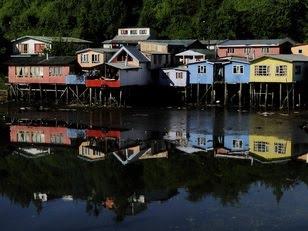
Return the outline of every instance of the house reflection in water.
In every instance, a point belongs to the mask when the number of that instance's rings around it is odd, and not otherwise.
[[[299,128],[293,124],[295,123],[289,123],[287,119],[281,118],[277,118],[270,120],[260,115],[251,116],[249,143],[250,151],[251,155],[255,157],[257,161],[264,162],[282,162],[290,160],[307,153],[308,149],[306,136],[304,132],[298,129]]]

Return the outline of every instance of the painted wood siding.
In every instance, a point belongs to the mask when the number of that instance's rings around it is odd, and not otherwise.
[[[254,82],[275,83],[283,83],[290,82],[288,83],[295,81],[294,71],[293,68],[293,64],[288,62],[274,59],[270,58],[265,58],[267,59],[262,59],[251,64],[250,69],[250,82]],[[255,70],[256,70],[256,66],[266,66],[270,69],[269,70],[268,76],[262,76],[256,75]],[[287,71],[285,76],[277,76],[276,73],[276,67],[279,66],[283,66],[281,65],[286,65],[287,67]],[[299,80],[302,77],[298,77]]]
[[[71,145],[71,141],[67,134],[68,134],[67,129],[68,128],[58,127],[44,127],[28,126],[12,125],[14,126],[10,126],[10,141],[12,142],[25,143],[31,143],[54,144]]]
[[[9,83],[20,84],[28,84],[33,83],[38,84],[36,83],[47,84],[66,84],[66,78],[70,73],[70,67],[68,66],[55,66],[61,68],[61,74],[57,76],[50,76],[49,74],[49,70],[50,66],[41,66],[43,69],[43,75],[41,76],[24,76],[20,77],[17,72],[17,67],[15,66],[9,66],[8,71],[8,73]]]
[[[249,144],[251,153],[252,153],[267,160],[270,160],[284,158],[290,158],[292,154],[293,149],[292,146],[292,141],[288,139],[281,138],[274,136],[254,135],[250,135],[249,138]],[[279,146],[280,148],[280,152],[282,153],[278,153]],[[260,142],[265,142],[261,144]]]
[[[197,133],[191,132],[193,133],[189,133],[188,145],[194,147],[200,148],[206,150],[213,149],[213,134],[209,134]]]
[[[38,51],[40,50],[36,50],[36,47],[37,49],[39,44],[41,48],[43,46],[49,49],[51,45],[37,40],[31,39],[26,39],[21,41],[15,42],[13,44],[13,53],[16,54],[33,54],[42,53]],[[21,52],[21,50],[20,49],[22,44],[26,44],[27,46],[27,52]]]
[[[299,54],[303,55],[308,56],[308,45],[304,45],[300,46],[296,46],[291,48],[292,54]]]
[[[257,58],[261,57],[265,55],[280,54],[281,52],[281,50],[279,46],[275,47],[265,47],[246,47],[251,49],[247,55],[247,48],[246,51],[244,47],[231,47],[229,48],[233,48],[234,52],[230,52],[230,49],[225,47],[219,47],[217,52],[219,58],[234,56],[235,57],[240,57],[247,58],[245,57]],[[268,52],[266,52],[264,51],[268,48]]]
[[[205,62],[201,62],[199,63],[190,64],[188,65],[189,79],[189,83],[192,84],[212,84],[213,82],[213,64],[212,64]],[[206,70],[205,73],[198,73],[199,66],[205,66]]]
[[[88,52],[79,53],[77,56],[77,60],[79,64],[82,68],[92,68],[99,65],[103,64],[109,60],[105,60],[105,58],[106,54],[101,53],[92,51],[86,51]],[[98,57],[98,61],[94,59],[93,60],[93,55],[94,56]],[[83,56],[84,58],[81,57]]]
[[[120,87],[121,86],[137,86],[148,85],[151,81],[151,74],[147,67],[147,64],[145,63],[141,63],[140,66],[140,68],[123,70],[119,70]]]
[[[249,64],[240,62],[233,61],[230,63],[225,65],[225,82],[229,84],[248,83],[249,83],[250,75],[250,66]],[[234,73],[234,68],[242,66],[243,68],[243,73]]]
[[[160,72],[159,81],[159,85],[163,86],[178,87],[186,87],[187,85],[187,71],[182,70],[170,69],[165,69],[167,70],[163,70]]]

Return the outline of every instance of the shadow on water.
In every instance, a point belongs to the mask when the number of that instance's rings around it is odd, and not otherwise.
[[[45,210],[45,205],[54,201],[81,201],[85,203],[85,210],[88,215],[98,216],[105,211],[111,211],[117,221],[123,221],[126,217],[145,213],[155,202],[165,202],[184,194],[187,202],[198,203],[209,197],[214,198],[222,207],[237,206],[255,185],[269,189],[279,204],[285,193],[292,191],[300,184],[308,185],[308,170],[306,166],[308,149],[308,135],[298,127],[308,116],[302,114],[287,116],[276,114],[270,115],[233,112],[217,110],[207,111],[192,111],[167,109],[125,109],[127,110],[89,112],[81,111],[44,112],[30,111],[15,111],[5,112],[0,130],[2,154],[0,161],[0,191],[2,195],[23,208],[34,206],[38,214]]]

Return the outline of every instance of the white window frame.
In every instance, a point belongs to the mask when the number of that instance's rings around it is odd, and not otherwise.
[[[280,154],[282,155],[286,154],[286,144],[284,143],[274,143],[274,150],[276,154]]]
[[[62,67],[60,66],[50,66],[49,69],[49,76],[62,76]]]
[[[270,66],[266,65],[256,65],[254,69],[255,76],[269,76],[270,74]]]
[[[91,56],[92,60],[92,63],[99,63],[100,61],[100,55],[98,54],[92,54],[92,58]]]
[[[227,48],[227,53],[230,54],[234,54],[235,53],[235,49],[233,48]]]
[[[287,65],[277,65],[275,69],[276,69],[275,72],[275,76],[287,76],[287,70],[288,72]]]
[[[269,144],[268,142],[260,141],[255,141],[254,144],[253,150],[256,152],[268,152],[269,150]]]
[[[242,75],[244,74],[244,66],[242,65],[233,65],[233,74]]]
[[[88,60],[89,55],[87,54],[81,54],[81,63],[89,63],[89,58]]]
[[[244,47],[244,52],[247,56],[248,55],[251,53],[252,49],[253,48],[247,47],[245,49]]]
[[[198,65],[198,74],[206,74],[206,70],[207,72],[206,67],[205,65]]]
[[[268,47],[262,47],[261,50],[262,53],[265,54],[269,54],[270,52],[270,48]]]
[[[233,149],[238,150],[239,150],[243,149],[243,140],[241,139],[233,139],[232,145],[233,147]]]
[[[176,79],[183,79],[183,72],[179,71],[176,71]]]

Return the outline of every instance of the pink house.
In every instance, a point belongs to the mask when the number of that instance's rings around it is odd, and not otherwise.
[[[284,54],[291,54],[291,48],[295,43],[294,41],[288,38],[283,39],[277,39],[255,40],[227,40],[217,45],[217,54],[219,58],[228,57],[232,56],[235,57],[241,57],[246,58],[253,59],[261,57],[265,55]]]
[[[66,84],[67,77],[75,71],[75,58],[70,56],[52,57],[35,56],[33,57],[14,57],[8,61],[8,75],[9,83],[16,84]]]
[[[68,128],[62,127],[50,127],[34,126],[12,125],[10,128],[10,141],[16,143],[20,143],[43,144],[50,144],[67,145],[71,145],[71,141],[67,134],[68,134],[67,129]]]

